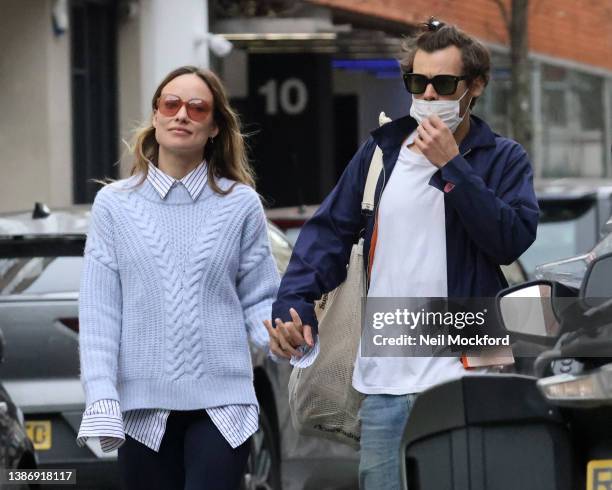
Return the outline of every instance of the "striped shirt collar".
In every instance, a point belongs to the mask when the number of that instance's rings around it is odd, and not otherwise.
[[[179,180],[169,176],[149,161],[147,179],[156,190],[162,199],[165,199],[171,188],[178,182],[182,183],[185,187],[194,201],[199,197],[207,182],[207,162],[204,160],[193,170]]]

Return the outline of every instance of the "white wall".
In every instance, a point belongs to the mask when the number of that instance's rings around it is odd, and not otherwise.
[[[141,95],[141,81],[142,77],[141,60],[141,15],[137,9],[133,16],[122,20],[118,26],[117,48],[118,56],[118,98],[119,138],[120,174],[121,178],[128,176],[132,165],[132,158],[125,143],[131,145],[134,133],[142,123],[144,110],[142,106],[144,99]]]
[[[0,88],[0,106],[4,109],[0,121],[0,211],[30,209],[35,201],[42,201],[53,207],[65,206],[72,202],[72,167],[70,126],[71,114],[69,72],[69,43],[66,35],[56,38],[52,32],[51,17],[51,1],[29,0],[3,0],[0,18]]]
[[[123,141],[132,144],[134,132],[151,118],[151,99],[157,86],[168,73],[179,66],[189,64],[206,67],[210,64],[207,43],[197,46],[194,41],[197,35],[207,32],[208,21],[207,0],[141,0],[137,4],[132,16],[122,19],[118,27],[119,136],[122,141],[120,148],[121,163],[120,174],[123,178],[128,175],[132,166],[132,157]]]
[[[407,115],[410,107],[410,96],[405,90],[399,77],[391,79],[379,78],[365,71],[353,71],[337,69],[333,73],[333,89],[335,94],[354,94],[358,96],[359,132],[359,142],[364,141],[369,135],[370,131],[377,127],[379,112],[384,111],[388,117],[395,119]]]
[[[72,120],[70,65],[70,30],[59,36],[55,35],[52,28],[52,14],[53,0],[2,0],[2,13],[0,17],[0,88],[0,102],[3,112],[0,122],[0,212],[33,208],[34,201],[41,201],[54,208],[71,205],[73,201]],[[206,32],[208,23],[207,0],[141,0],[135,3],[134,15],[121,19],[118,26],[118,74],[119,140],[130,140],[134,129],[150,116],[150,100],[157,85],[168,72],[182,64],[208,65],[208,49],[205,43],[199,47],[193,42],[197,34]],[[122,155],[120,175],[125,177],[131,168],[131,156],[126,154],[126,148],[122,143],[119,147]]]
[[[72,121],[71,103],[70,44],[69,33],[67,32],[60,36],[48,35],[46,41],[46,54],[47,92],[48,116],[47,123],[49,166],[50,175],[48,183],[49,189],[49,205],[54,207],[71,205],[73,201]],[[47,12],[43,19],[49,28],[51,13],[51,2],[44,2],[47,6]]]
[[[198,48],[194,42],[196,36],[207,32],[208,20],[207,0],[140,0],[140,59],[141,81],[141,96],[142,118],[149,117],[151,98],[158,84],[170,71],[182,65],[191,64],[208,67],[209,63],[208,47],[206,43],[202,43]]]

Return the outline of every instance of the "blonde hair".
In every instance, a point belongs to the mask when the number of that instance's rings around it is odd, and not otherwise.
[[[173,79],[186,74],[194,74],[204,81],[213,94],[213,117],[218,129],[218,133],[214,140],[209,139],[203,149],[203,157],[208,161],[208,183],[215,192],[224,195],[232,192],[233,186],[224,192],[217,184],[214,177],[224,177],[249,186],[255,188],[254,172],[248,159],[244,137],[241,131],[239,117],[230,106],[225,90],[218,76],[209,70],[201,69],[194,66],[182,66],[170,72],[158,86],[153,96],[151,105],[154,112],[157,108],[157,102],[164,87]],[[133,148],[134,159],[131,175],[142,174],[142,179],[135,185],[140,185],[145,181],[148,174],[148,161],[157,165],[158,161],[159,145],[155,137],[155,129],[150,122],[135,133]]]

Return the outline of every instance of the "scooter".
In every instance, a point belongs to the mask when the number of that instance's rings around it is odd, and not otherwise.
[[[612,219],[606,226],[608,234],[589,254],[538,268],[540,278],[503,291],[497,296],[496,307],[499,320],[510,336],[517,361],[518,371],[512,374],[472,375],[431,388],[417,398],[405,430],[402,448],[402,479],[406,490],[612,490]]]

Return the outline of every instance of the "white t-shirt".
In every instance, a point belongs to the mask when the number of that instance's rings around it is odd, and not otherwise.
[[[422,155],[410,150],[405,143],[400,151],[396,165],[382,195],[378,211],[378,236],[371,276],[368,297],[448,297],[444,193],[428,183],[438,169]],[[421,392],[435,385],[466,374],[459,358],[447,357],[362,357],[359,349],[353,375],[353,387],[363,394],[389,394],[398,395]],[[408,145],[414,140],[415,132],[407,140]]]

